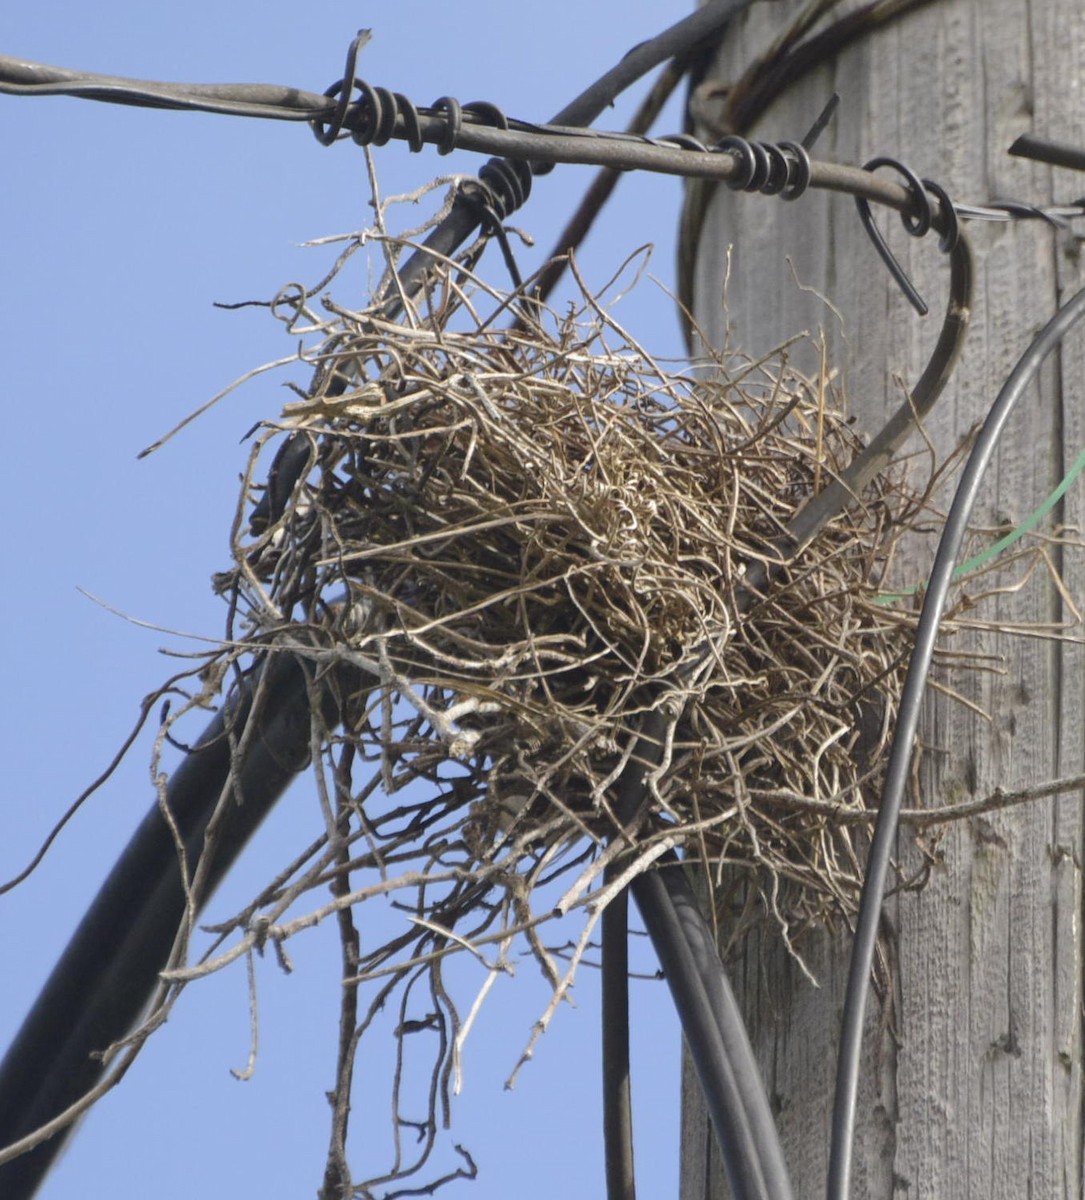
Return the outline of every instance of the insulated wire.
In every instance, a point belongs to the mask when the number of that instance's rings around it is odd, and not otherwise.
[[[718,1038],[734,1079],[736,1089],[743,1101],[743,1117],[749,1129],[766,1195],[771,1200],[791,1200],[793,1193],[775,1121],[740,1009],[719,956],[713,933],[703,915],[684,868],[675,861],[644,877],[658,876],[665,904],[678,921],[683,942],[697,969],[697,976],[713,1015]],[[686,1034],[692,1057],[697,1066],[697,1042]],[[640,906],[642,893],[634,889]],[[676,1008],[683,1009],[676,995]]]
[[[267,656],[258,672],[244,680],[171,776],[164,803],[172,818],[168,823],[157,802],[153,804],[107,877],[0,1063],[0,1195],[6,1200],[29,1200],[75,1126],[69,1122],[16,1158],[8,1147],[57,1119],[97,1085],[107,1070],[100,1054],[131,1031],[152,996],[186,911],[189,895],[181,870],[177,838],[183,839],[188,866],[205,883],[195,902],[204,903],[280,795],[308,761],[310,724],[308,676],[298,660],[284,653]],[[324,692],[325,718],[333,720],[330,688]],[[224,783],[233,777],[233,787],[224,795]],[[215,840],[208,822],[219,824]]]
[[[872,970],[879,922],[899,815],[909,774],[922,698],[956,562],[983,476],[1012,411],[1048,355],[1085,314],[1085,288],[1055,314],[1018,361],[991,408],[967,460],[941,537],[927,586],[899,708],[882,797],[861,898],[848,979],[837,1071],[826,1200],[847,1200],[849,1194],[861,1048],[869,978]]]
[[[740,1009],[734,997],[712,933],[676,855],[672,851],[660,859],[659,867],[634,878],[630,886],[674,1001],[731,1190],[736,1200],[791,1200],[792,1190],[782,1147]],[[663,713],[655,709],[643,718],[638,743],[619,787],[615,813],[628,835],[633,835],[650,801],[649,774],[660,763],[667,724]]]
[[[629,1002],[628,890],[621,890],[607,906],[602,918],[601,1044],[602,1048],[604,1161],[607,1200],[636,1200],[631,1091]],[[612,864],[607,873],[612,878],[617,872]]]
[[[701,1086],[734,1200],[783,1200],[779,1193],[769,1191],[765,1179],[764,1158],[754,1132],[749,1090],[751,1082],[755,1092],[763,1091],[754,1066],[753,1079],[743,1080],[730,1054],[722,1032],[721,1014],[712,1003],[705,981],[723,971],[713,944],[711,958],[698,957],[683,928],[680,911],[663,878],[667,872],[681,873],[683,869],[676,863],[657,870],[649,870],[633,879],[631,887],[667,980]]]

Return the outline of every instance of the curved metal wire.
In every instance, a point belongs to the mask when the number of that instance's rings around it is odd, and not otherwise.
[[[909,774],[921,703],[949,588],[980,482],[1014,407],[1036,375],[1044,359],[1085,315],[1085,293],[1083,289],[1055,314],[1018,361],[991,408],[965,464],[939,543],[927,585],[898,713],[876,827],[868,861],[852,953],[842,1026],[833,1114],[827,1200],[848,1200],[863,1025],[882,905],[899,815]]]
[[[934,194],[939,201],[944,224],[940,247],[945,252],[953,252],[960,235],[957,214],[945,190],[932,180],[922,179],[905,164],[888,156],[878,156],[865,163],[863,169],[871,172],[883,166],[890,166],[904,176],[913,201],[912,211],[901,212],[902,223],[909,234],[915,237],[924,237],[932,227],[935,211],[932,207],[928,193]],[[928,315],[928,307],[892,253],[873,220],[869,203],[863,196],[857,196],[855,201],[864,228],[900,288],[920,316]]]
[[[962,351],[971,313],[974,266],[970,242],[961,235],[950,253],[950,288],[943,324],[933,352],[911,394],[843,473],[818,493],[796,514],[780,544],[781,552],[790,555],[803,546],[830,519],[844,510],[871,480],[887,466],[897,450],[942,394]],[[937,229],[942,219],[940,213],[935,219]]]

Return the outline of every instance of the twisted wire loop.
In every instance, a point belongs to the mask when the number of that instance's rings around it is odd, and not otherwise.
[[[359,145],[384,145],[402,129],[401,135],[413,152],[422,151],[424,144],[420,112],[412,101],[403,94],[355,78],[349,85],[344,78],[327,89],[325,95],[338,98],[337,106],[329,118],[318,117],[309,122],[314,134],[323,145],[331,145],[346,132]],[[355,89],[360,93],[357,101],[350,100]]]
[[[790,141],[776,143],[754,142],[736,135],[729,135],[714,145],[710,152],[731,154],[736,164],[736,172],[726,183],[732,190],[769,195],[779,195],[783,200],[792,201],[798,199],[810,186],[812,171],[810,157],[805,145]]]
[[[383,145],[396,136],[403,137],[412,152],[422,151],[425,142],[422,126],[422,115],[444,117],[444,126],[437,144],[438,153],[446,155],[457,147],[465,116],[477,122],[502,130],[509,130],[509,118],[497,105],[486,101],[474,101],[462,106],[454,97],[442,96],[428,109],[421,110],[404,94],[371,84],[357,77],[356,71],[358,55],[370,36],[369,30],[361,30],[349,45],[343,77],[325,90],[324,95],[337,102],[330,115],[315,117],[308,123],[321,145],[330,146],[346,133],[359,145]],[[357,100],[352,99],[356,89],[358,93]]]
[[[523,281],[502,222],[525,203],[531,192],[533,173],[531,165],[521,160],[490,158],[479,171],[477,179],[465,181],[460,187],[459,197],[474,209],[480,225],[487,233],[496,238],[516,290],[522,290]]]
[[[336,102],[331,114],[314,118],[309,124],[321,145],[330,146],[346,133],[358,145],[383,145],[396,136],[403,137],[412,152],[422,151],[425,141],[421,117],[441,119],[436,146],[442,156],[457,148],[465,120],[503,130],[510,129],[509,119],[500,107],[488,101],[475,101],[463,105],[452,96],[440,96],[429,109],[420,110],[407,96],[357,78],[357,58],[370,33],[362,29],[349,46],[343,77],[327,89],[324,95]],[[532,187],[532,168],[527,162],[492,158],[479,170],[478,179],[462,185],[459,197],[474,209],[480,225],[498,242],[516,288],[523,286],[502,222],[526,202]]]
[[[485,202],[502,221],[519,209],[527,200],[531,191],[533,174],[529,164],[521,160],[490,158],[478,172],[479,179],[486,189]]]
[[[483,101],[474,101],[462,106],[454,97],[442,96],[431,105],[428,111],[434,115],[443,115],[445,119],[445,127],[441,137],[437,144],[438,154],[447,155],[457,148],[465,114],[483,123],[501,130],[509,130],[509,119],[501,108],[491,102]]]
[[[357,81],[356,74],[357,59],[361,49],[369,39],[371,33],[364,29],[359,31],[348,47],[347,57],[343,77],[324,91],[324,95],[337,100],[336,106],[328,120],[317,116],[309,124],[318,140],[325,146],[333,144],[342,133],[354,88]]]
[[[960,240],[960,228],[956,210],[945,189],[932,180],[918,177],[915,172],[898,160],[885,156],[878,156],[864,164],[863,170],[871,172],[881,167],[891,167],[904,178],[912,198],[912,209],[900,213],[905,230],[914,237],[924,237],[934,225],[934,209],[931,202],[932,195],[937,199],[943,227],[939,242],[940,251],[951,254]],[[888,246],[874,222],[869,201],[864,197],[856,195],[855,201],[864,229],[901,290],[921,317],[927,315],[929,308]]]

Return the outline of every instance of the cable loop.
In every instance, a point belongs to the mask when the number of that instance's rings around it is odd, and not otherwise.
[[[431,109],[435,112],[439,113],[443,112],[446,117],[446,126],[441,138],[437,145],[438,153],[443,156],[449,154],[456,148],[462,125],[462,118],[463,108],[457,100],[450,96],[442,96],[432,104]]]
[[[491,192],[491,205],[502,221],[522,206],[530,195],[532,183],[532,170],[524,161],[492,158],[485,163],[478,173],[480,179]]]
[[[347,120],[353,124],[360,121],[357,127],[351,128],[351,139],[358,145],[374,144],[379,146],[387,143],[394,128],[396,115],[396,103],[391,93],[386,89],[370,85],[361,79],[355,82],[361,94],[352,111],[348,109]]]
[[[784,201],[794,201],[804,194],[810,185],[812,174],[811,160],[808,151],[802,144],[789,141],[783,141],[777,144],[779,149],[789,158],[787,185],[779,194]]]
[[[768,176],[760,191],[766,195],[778,195],[782,193],[788,184],[791,171],[791,161],[777,144],[762,143],[761,148],[768,158]]]
[[[736,135],[728,135],[722,139],[713,147],[714,151],[721,153],[730,153],[735,159],[737,171],[734,177],[727,181],[727,186],[733,190],[751,190],[749,186],[756,172],[756,163],[750,142]]]
[[[924,237],[932,227],[934,210],[930,198],[932,194],[939,200],[945,228],[939,242],[941,250],[948,252],[955,248],[960,236],[958,219],[953,205],[944,189],[930,180],[920,178],[909,168],[897,160],[884,156],[879,156],[868,161],[862,169],[872,172],[882,166],[890,167],[904,177],[913,202],[913,210],[900,213],[902,222],[910,236]],[[926,315],[930,310],[889,248],[873,220],[869,201],[865,197],[855,196],[855,203],[865,230],[901,290],[920,315]]]
[[[769,157],[764,144],[759,142],[748,143],[754,166],[753,173],[745,189],[751,192],[761,192],[768,182],[770,174],[770,166]]]
[[[362,47],[369,39],[369,30],[360,30],[349,46],[343,77],[323,92],[326,97],[337,99],[336,107],[327,122],[318,116],[309,123],[311,128],[322,145],[329,146],[335,142],[342,133],[356,78],[356,69],[357,59]]]
[[[945,189],[938,183],[928,178],[923,178],[922,183],[926,191],[934,195],[939,201],[941,211],[946,228],[940,237],[939,244],[940,250],[945,253],[952,253],[956,248],[960,239],[961,233],[957,211]]]
[[[779,195],[786,200],[797,200],[810,186],[812,172],[809,154],[801,144],[788,141],[777,143],[752,142],[737,135],[728,135],[711,148],[713,153],[730,153],[736,161],[736,173],[726,184],[735,191],[758,192],[767,195]]]
[[[507,131],[510,127],[509,119],[502,109],[496,104],[486,101],[473,101],[463,106],[463,112],[475,116],[482,122],[500,130]]]
[[[903,176],[918,211],[912,213],[905,211],[900,213],[901,222],[910,235],[923,238],[929,231],[932,223],[932,209],[922,181],[906,164],[886,156],[878,156],[864,164],[863,169],[871,172],[883,166],[891,167]]]
[[[330,146],[337,140],[342,131],[348,105],[350,101],[350,90],[344,90],[343,81],[341,80],[325,91],[325,96],[338,99],[336,107],[332,114],[327,120],[317,117],[310,122],[310,127],[319,142],[325,146]]]
[[[359,145],[375,144],[379,146],[387,143],[394,128],[396,115],[396,105],[394,97],[387,89],[375,87],[360,80],[355,83],[362,95],[355,109],[355,121],[360,120],[360,124],[351,130],[351,138]],[[348,119],[353,115],[348,110]]]
[[[403,94],[397,92],[390,95],[395,103],[398,117],[402,119],[405,132],[405,139],[411,152],[416,153],[421,152],[425,145],[422,132],[420,115],[414,104]]]

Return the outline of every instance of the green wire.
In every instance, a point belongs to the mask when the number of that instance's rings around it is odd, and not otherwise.
[[[1034,512],[1012,531],[975,556],[959,564],[953,572],[952,580],[957,581],[984,566],[1038,525],[1062,498],[1085,467],[1085,451],[1083,449],[1071,469],[1053,491]],[[918,592],[920,586],[914,585],[902,591],[878,596],[875,603],[885,605],[894,603]]]

